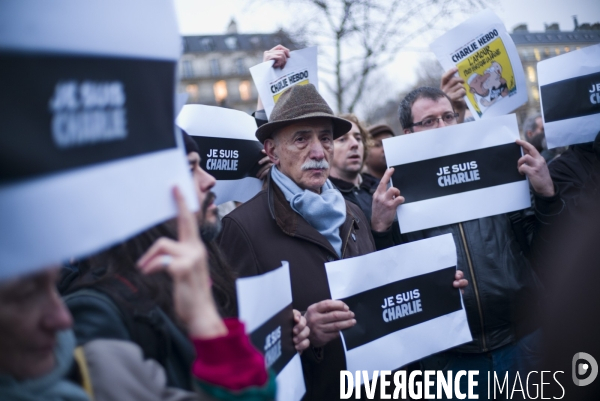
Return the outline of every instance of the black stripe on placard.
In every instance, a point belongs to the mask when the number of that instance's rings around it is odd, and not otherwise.
[[[293,328],[294,324],[293,317],[292,304],[291,303],[273,316],[250,334],[250,339],[253,344],[265,357],[267,368],[271,368],[278,374],[296,354],[295,347],[293,341]]]
[[[600,113],[600,72],[590,74],[576,77],[540,86],[544,117],[546,123],[590,115]]]
[[[514,143],[507,144],[460,153],[394,166],[395,170],[392,176],[393,186],[401,190],[402,195],[405,199],[405,203],[416,202],[428,199],[461,193],[525,180],[525,176],[520,174],[517,169],[517,162],[522,155],[520,146]]]
[[[257,163],[265,156],[260,151],[264,148],[259,141],[228,138],[193,136],[192,137],[199,146],[201,159],[200,166],[218,180],[230,180],[241,179],[247,177],[255,177],[261,166]]]
[[[347,351],[376,340],[389,334],[439,317],[462,309],[459,290],[452,287],[456,267],[450,267],[444,269],[398,281],[388,284],[342,299],[355,314],[356,325],[343,331],[343,335]]]
[[[176,147],[173,109],[176,61],[64,55],[41,55],[0,53],[0,183],[24,179],[130,157]]]

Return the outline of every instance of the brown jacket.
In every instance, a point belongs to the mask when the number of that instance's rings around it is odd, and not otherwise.
[[[281,266],[281,261],[289,261],[293,301],[293,307],[303,312],[312,304],[331,298],[324,263],[340,259],[328,240],[304,220],[300,215],[293,211],[280,189],[269,178],[268,187],[250,200],[223,218],[223,230],[218,240],[221,249],[233,268],[241,277],[257,275],[273,270]],[[303,368],[307,390],[306,400],[333,400],[339,398],[339,371],[345,368],[345,359],[341,339],[336,339],[321,349],[308,349],[302,355]],[[375,246],[368,223],[363,213],[358,206],[346,201],[347,214],[345,223],[340,227],[340,235],[342,239],[342,258],[350,258],[375,251]]]

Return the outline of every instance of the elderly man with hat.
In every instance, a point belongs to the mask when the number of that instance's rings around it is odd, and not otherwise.
[[[339,371],[345,369],[345,359],[339,331],[355,325],[354,313],[343,302],[332,300],[324,266],[326,262],[363,255],[375,251],[375,246],[369,225],[363,212],[355,204],[345,201],[342,195],[328,180],[334,146],[333,141],[350,130],[351,123],[336,116],[312,84],[294,86],[283,93],[274,108],[268,123],[259,127],[256,133],[273,165],[264,190],[222,219],[223,229],[218,242],[231,264],[240,276],[250,276],[264,273],[278,268],[283,260],[289,261],[292,287],[293,307],[303,312],[311,331],[309,338],[312,345],[301,355],[307,390],[306,399],[319,400],[339,399]],[[455,281],[455,286],[465,286],[465,281]]]
[[[256,133],[273,164],[265,190],[223,218],[223,228],[219,243],[234,270],[242,276],[257,275],[278,268],[283,260],[289,261],[292,287],[293,307],[304,312],[311,331],[309,338],[312,346],[302,356],[308,399],[322,400],[339,398],[339,371],[345,369],[344,351],[339,336],[339,331],[355,325],[354,315],[343,302],[331,300],[324,263],[365,254],[376,250],[367,220],[358,206],[345,201],[342,195],[328,180],[330,164],[333,154],[333,140],[351,130],[351,123],[335,116],[312,84],[295,86],[283,93],[272,112],[270,122],[261,126]]]

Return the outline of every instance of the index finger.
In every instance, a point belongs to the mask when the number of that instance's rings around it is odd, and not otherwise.
[[[185,241],[199,237],[198,236],[198,229],[196,219],[192,212],[189,211],[185,199],[177,186],[173,190],[173,195],[177,204],[178,214],[177,218],[178,234],[178,241]]]
[[[378,186],[377,191],[386,191],[392,175],[394,173],[394,169],[395,168],[391,167],[386,170]]]
[[[452,77],[458,70],[455,66],[444,73],[442,77],[441,84],[442,86],[448,83],[448,82]]]
[[[531,144],[528,142],[522,140],[517,138],[516,143],[519,145],[523,148],[526,154],[530,154],[534,156],[539,153],[535,147]]]

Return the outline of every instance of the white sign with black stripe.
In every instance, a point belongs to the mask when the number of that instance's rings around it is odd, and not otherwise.
[[[0,7],[0,63],[3,71],[0,75],[0,104],[3,114],[0,124],[0,224],[2,230],[0,245],[0,278],[87,255],[118,242],[175,215],[176,209],[171,190],[176,185],[180,187],[190,208],[197,209],[197,201],[188,171],[182,142],[174,124],[176,67],[180,54],[180,39],[172,3],[166,0],[153,2],[151,7],[143,0],[123,2],[116,0],[82,2],[74,0],[22,0],[2,3]],[[140,9],[144,9],[144,18],[139,18]],[[136,21],[133,36],[131,21]]]
[[[257,139],[255,135],[257,127],[254,118],[244,112],[218,107],[193,104],[195,105],[185,105],[177,118],[177,124],[195,140],[200,150],[200,167],[216,178],[217,182],[213,190],[217,197],[214,203],[219,204],[230,201],[246,202],[257,194],[262,188],[262,181],[255,177],[262,166],[257,163],[266,156],[261,151],[264,147]]]
[[[341,332],[346,354],[347,371],[394,370],[411,362],[472,340],[460,291],[453,286],[457,260],[455,244],[452,233],[397,246],[358,257],[327,263],[326,268],[332,298],[344,301],[355,314],[356,325]]]
[[[530,207],[529,183],[526,177],[518,172],[517,163],[523,152],[514,141],[520,137],[515,114],[483,119],[478,121],[419,132],[382,140],[388,166],[396,168],[392,178],[392,185],[400,190],[405,202],[396,209],[401,233],[410,232],[514,211]]]
[[[246,331],[255,347],[264,354],[267,367],[276,373],[277,391],[277,401],[295,401],[300,400],[306,391],[300,356],[295,349],[292,332],[294,325],[292,306],[291,282],[288,262],[282,261],[282,266],[277,269],[261,275],[238,279],[236,283],[239,318],[245,323]]]
[[[546,140],[548,148],[552,148],[593,141],[600,130],[600,43],[539,62],[537,66],[540,98]]]

